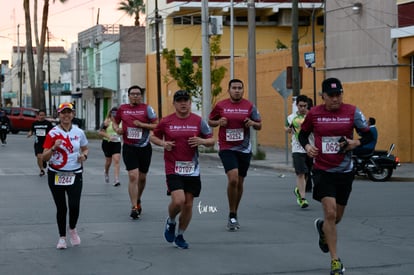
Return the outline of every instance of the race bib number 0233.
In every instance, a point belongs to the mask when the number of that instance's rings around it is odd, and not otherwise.
[[[332,137],[322,137],[322,153],[325,154],[336,154],[338,153],[340,149],[339,140],[341,137],[334,136]]]

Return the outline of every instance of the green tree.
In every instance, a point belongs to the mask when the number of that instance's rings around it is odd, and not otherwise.
[[[183,48],[183,55],[179,58],[178,65],[176,61],[177,59],[175,50],[163,49],[162,56],[166,63],[168,73],[165,77],[166,83],[170,77],[174,79],[179,87],[190,92],[193,100],[196,104],[197,108],[200,109],[202,102],[202,62],[201,58],[198,59],[197,66],[194,66],[195,63],[190,48]],[[210,39],[210,46],[211,84],[211,103],[215,105],[218,95],[222,92],[221,83],[227,70],[224,66],[218,67],[215,61],[217,56],[221,51],[220,44],[221,36],[212,36]]]
[[[40,38],[38,31],[38,16],[37,12],[38,8],[38,0],[34,0],[33,17],[34,15],[34,33],[36,45],[37,62],[36,71],[35,68],[33,49],[32,28],[30,8],[30,0],[23,0],[23,4],[25,17],[26,35],[26,53],[28,66],[30,86],[32,93],[32,106],[41,109],[46,109],[45,98],[45,94],[43,86],[44,80],[43,68],[44,60],[45,47],[47,26],[49,9],[49,0],[44,0],[42,15]],[[65,0],[60,0],[61,4],[67,1]],[[52,1],[55,3],[55,0]]]
[[[140,13],[140,12],[145,13],[145,5],[142,0],[124,0],[118,4],[120,5],[117,10],[124,11],[130,16],[134,16],[135,21],[134,22],[135,27],[140,25],[139,21]]]

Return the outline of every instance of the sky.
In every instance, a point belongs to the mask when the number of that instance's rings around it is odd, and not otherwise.
[[[69,50],[71,43],[77,42],[77,34],[93,26],[97,23],[98,13],[99,11],[99,24],[120,24],[125,26],[134,25],[134,18],[117,9],[121,0],[68,0],[63,4],[58,0],[53,3],[53,0],[49,0],[49,18],[48,23],[50,34],[50,46],[62,46]],[[18,45],[18,40],[21,47],[25,47],[25,26],[23,4],[23,0],[0,0],[0,5],[2,12],[0,19],[0,60],[9,60],[11,63],[11,57],[12,47]],[[41,19],[41,13],[44,1],[38,0],[39,12],[38,11],[39,22]],[[31,4],[31,10],[33,10],[33,4]]]

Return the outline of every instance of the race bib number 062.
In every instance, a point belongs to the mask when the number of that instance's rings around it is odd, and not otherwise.
[[[322,153],[327,154],[336,154],[338,153],[340,149],[339,140],[341,137],[334,136],[332,137],[322,137]]]

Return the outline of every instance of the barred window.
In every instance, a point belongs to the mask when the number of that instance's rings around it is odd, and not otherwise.
[[[414,56],[411,56],[410,69],[411,83],[411,87],[414,87]]]

